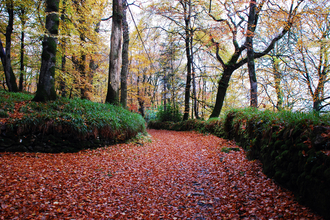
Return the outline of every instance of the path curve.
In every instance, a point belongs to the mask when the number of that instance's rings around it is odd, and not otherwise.
[[[256,161],[248,161],[243,151],[226,153],[220,151],[222,147],[236,147],[233,142],[221,139],[211,135],[205,135],[192,132],[179,132],[159,130],[148,130],[154,142],[135,145],[131,144],[124,144],[69,154],[7,153],[0,154],[0,219],[10,219],[16,217],[20,219],[79,219],[83,218],[98,219],[302,219],[321,219],[307,208],[297,203],[291,193],[279,187],[262,173],[260,163]]]

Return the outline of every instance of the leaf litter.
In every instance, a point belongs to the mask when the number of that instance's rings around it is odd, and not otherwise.
[[[0,153],[0,219],[158,219],[323,219],[308,208],[298,204],[291,192],[277,185],[263,174],[260,162],[247,160],[243,149],[236,151],[222,152],[221,148],[238,148],[233,142],[210,135],[205,135],[194,132],[179,132],[160,130],[148,130],[154,142],[138,145],[133,143],[116,145],[92,150],[87,150],[76,153],[45,154],[39,153]]]

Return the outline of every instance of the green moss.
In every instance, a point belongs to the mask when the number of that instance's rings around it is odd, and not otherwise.
[[[57,43],[54,38],[50,37],[48,37],[47,40],[47,51],[51,54],[55,55],[56,53]]]
[[[289,150],[286,150],[282,152],[281,155],[281,156],[285,158],[285,157],[289,156],[290,152]]]
[[[49,70],[52,75],[53,75],[54,72],[55,74],[55,68],[56,70],[55,66],[52,66]]]
[[[272,150],[270,155],[272,158],[276,158],[278,155],[278,154],[274,149],[273,152]]]

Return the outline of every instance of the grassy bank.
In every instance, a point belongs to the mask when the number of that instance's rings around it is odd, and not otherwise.
[[[40,103],[29,101],[34,97],[30,94],[16,93],[9,93],[4,91],[0,91],[0,108],[1,142],[11,139],[9,142],[15,142],[10,150],[31,151],[35,148],[53,152],[62,151],[70,152],[90,147],[99,146],[103,144],[108,144],[125,141],[135,136],[140,132],[145,132],[145,120],[138,114],[129,112],[129,111],[120,107],[107,104],[95,103],[87,100],[58,98],[58,100],[44,103]],[[1,151],[8,150],[8,146],[4,149],[6,144],[3,144]]]

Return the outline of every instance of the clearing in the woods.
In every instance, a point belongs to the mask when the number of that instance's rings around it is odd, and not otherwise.
[[[307,208],[297,203],[292,193],[280,187],[262,173],[261,164],[257,161],[247,161],[244,151],[228,151],[228,149],[236,147],[233,142],[221,139],[211,135],[205,135],[194,132],[179,132],[159,130],[147,130],[152,137],[152,143],[122,144],[91,150],[87,150],[76,153],[49,154],[43,153],[0,153],[0,219],[144,219],[299,219],[303,218],[314,219],[322,219]]]

